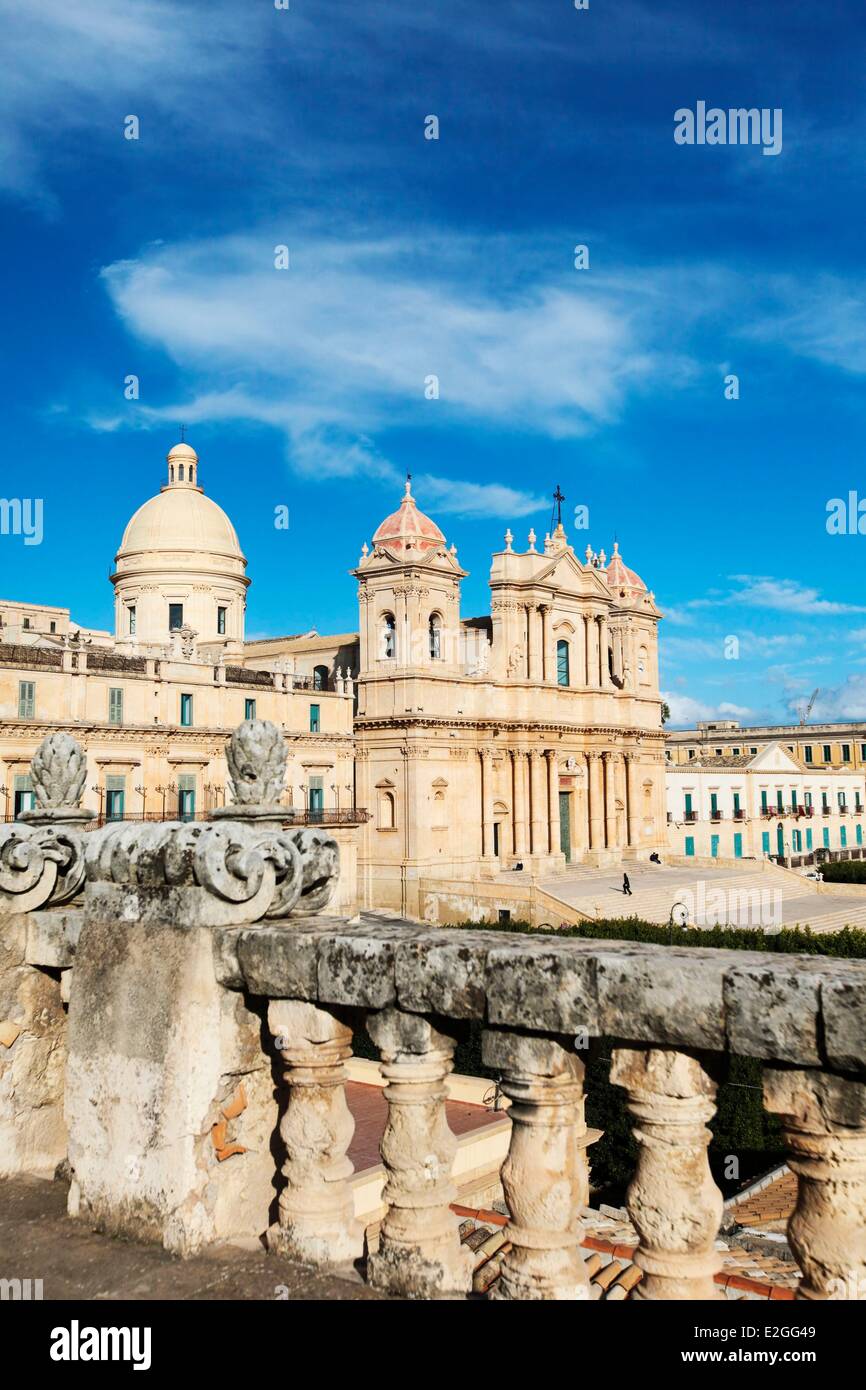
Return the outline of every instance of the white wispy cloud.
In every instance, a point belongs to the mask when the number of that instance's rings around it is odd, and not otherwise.
[[[724,701],[714,705],[677,692],[662,691],[662,698],[669,705],[670,714],[669,727],[690,727],[698,721],[718,718],[739,719],[755,719],[755,712],[747,707]]]
[[[106,266],[101,275],[114,308],[135,341],[166,353],[181,369],[191,388],[187,400],[137,408],[137,425],[146,427],[162,420],[255,422],[284,432],[290,466],[309,477],[359,475],[388,479],[401,477],[406,463],[390,458],[383,441],[394,427],[438,429],[456,424],[520,433],[531,450],[533,438],[576,439],[619,415],[628,397],[662,378],[666,386],[689,377],[688,359],[649,350],[663,302],[637,276],[600,289],[583,283],[567,290],[530,265],[529,289],[498,278],[492,271],[503,250],[500,238],[491,241],[433,234],[409,238],[358,236],[337,242],[302,227],[294,238],[279,221],[260,233],[148,248],[138,257]],[[534,491],[433,474],[426,479],[428,493],[442,509],[477,515],[520,516],[546,505]],[[93,412],[89,423],[100,429],[129,427],[131,416]],[[274,247],[290,247],[291,269],[274,269]],[[432,377],[438,379],[439,399],[425,398]]]

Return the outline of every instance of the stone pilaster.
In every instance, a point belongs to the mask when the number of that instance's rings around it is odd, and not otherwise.
[[[633,1133],[639,1147],[637,1167],[628,1191],[627,1206],[640,1240],[634,1263],[645,1272],[632,1297],[657,1300],[715,1299],[723,1296],[712,1278],[721,1267],[721,1256],[713,1249],[723,1210],[723,1198],[712,1178],[706,1155],[711,1132],[705,1127],[715,1112],[716,1086],[695,1058],[673,1049],[614,1048],[610,1081],[627,1089],[629,1110],[636,1122]]]
[[[509,1113],[512,1129],[509,1153],[502,1169],[502,1181],[511,1220],[507,1233],[512,1247],[503,1259],[501,1275],[492,1297],[499,1299],[537,1301],[588,1299],[590,1290],[580,1247],[580,1209],[589,1193],[586,1157],[587,1136],[583,1108],[583,1064],[575,1054],[553,1039],[492,1029],[483,1034],[482,1053],[485,1063],[502,1074],[501,1087],[512,1103]]]
[[[383,1196],[388,1208],[381,1228],[379,1250],[368,1260],[369,1283],[396,1296],[416,1298],[460,1297],[471,1288],[472,1254],[460,1245],[457,1227],[450,1205],[457,1196],[451,1173],[458,1142],[447,1124],[444,1081],[452,1068],[455,1039],[436,1030],[426,1018],[389,1008],[368,1017],[368,1032],[381,1053],[389,1116],[380,1149],[387,1176]]]
[[[526,755],[524,750],[516,749],[511,751],[513,778],[513,799],[514,853],[519,857],[527,853],[527,832]]]
[[[555,750],[551,749],[546,751],[547,764],[548,798],[549,850],[551,854],[560,854],[559,789],[558,757]]]

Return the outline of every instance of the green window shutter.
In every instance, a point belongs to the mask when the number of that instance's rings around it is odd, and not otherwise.
[[[562,686],[568,686],[570,682],[569,655],[569,645],[567,641],[563,640],[558,640],[556,649],[557,655],[557,683]]]
[[[318,733],[320,730],[320,706],[317,704],[311,704],[309,708],[309,731],[312,733]]]
[[[119,724],[123,722],[123,692],[122,688],[110,688],[109,693],[109,722]]]
[[[29,681],[19,681],[19,718],[35,718],[35,682]]]

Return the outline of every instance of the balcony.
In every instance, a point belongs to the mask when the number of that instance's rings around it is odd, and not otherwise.
[[[683,819],[686,823],[695,823],[697,820],[697,812],[693,810],[688,810],[684,812]]]
[[[733,819],[737,822],[742,822],[747,820],[747,814],[745,810],[741,809],[735,809],[733,813]]]
[[[717,823],[724,819],[724,813],[720,810],[711,810],[710,815],[710,822]]]
[[[822,816],[831,816],[831,807],[827,805],[822,805],[821,812]]]

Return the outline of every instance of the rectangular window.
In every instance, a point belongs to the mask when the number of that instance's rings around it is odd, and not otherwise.
[[[56,633],[56,622],[52,620],[50,623],[50,633]]]
[[[183,604],[179,603],[169,603],[169,628],[171,632],[182,628],[184,624],[183,613]]]
[[[684,811],[686,816],[690,815],[692,811],[692,793],[684,793]]]
[[[861,809],[861,798],[860,791],[855,789],[855,806],[858,811]]]
[[[846,744],[841,744],[842,763],[850,763],[851,759],[851,750],[850,745]]]
[[[181,821],[192,821],[195,817],[196,778],[194,774],[180,774],[178,778],[178,816]]]
[[[14,799],[13,804],[14,814],[16,819],[22,812],[35,809],[35,794],[32,788],[32,781],[29,774],[16,774],[14,781]]]
[[[742,844],[743,838],[741,833],[735,833],[733,838],[734,852],[734,858],[742,858]]]
[[[127,619],[128,635],[135,635],[136,631],[136,605],[129,605],[127,608]]]
[[[811,851],[813,846],[812,830],[807,828],[806,833],[806,847],[807,851]]]
[[[792,788],[791,791],[791,804],[792,808],[796,809],[798,804],[798,794],[796,789]]]
[[[320,733],[320,706],[317,704],[311,704],[309,708],[309,731],[312,733]]]
[[[180,697],[180,724],[187,727],[192,726],[193,720],[193,698],[192,694],[182,693]]]
[[[718,813],[718,797],[716,793],[711,793],[710,798],[711,808],[711,815],[716,816]]]
[[[122,688],[109,688],[109,702],[108,719],[111,724],[122,724],[123,720],[123,692]]]
[[[782,812],[783,808],[783,793],[781,790],[777,790],[776,795],[776,802],[778,811]]]
[[[693,857],[695,852],[695,842],[694,837],[688,836],[685,839],[685,855],[688,857]]]
[[[829,848],[830,844],[830,835],[829,828],[824,827],[822,832],[823,836],[823,848]]]
[[[757,747],[751,747],[750,750],[750,755],[752,756],[756,756],[758,751]]]
[[[762,833],[762,852],[768,855],[770,852],[770,834],[767,830]]]
[[[813,760],[813,751],[811,745],[806,745],[804,748],[804,760],[807,764],[811,764]]]
[[[838,805],[840,810],[846,809],[846,796],[845,792],[839,792],[837,795]]]
[[[823,761],[827,763],[831,762],[831,745],[823,745]]]
[[[19,699],[18,718],[23,719],[31,719],[35,717],[35,681],[19,681]]]
[[[570,682],[569,659],[569,645],[567,641],[563,640],[557,641],[557,683],[562,686],[568,686]]]
[[[323,778],[319,776],[310,776],[308,790],[308,809],[311,820],[321,820],[324,804]]]
[[[105,783],[105,810],[106,820],[117,820],[123,818],[125,806],[125,777],[121,775],[107,775]]]
[[[841,848],[845,848],[847,845],[847,829],[843,824],[840,828],[840,844]]]
[[[735,814],[739,812],[741,808],[740,805],[740,794],[737,792],[733,792],[733,807]]]
[[[718,857],[719,851],[719,841],[720,837],[717,835],[711,835],[711,857],[715,858]]]
[[[226,617],[227,609],[223,606],[218,606],[217,611],[217,630],[219,635],[225,635],[226,629]]]
[[[762,811],[767,811],[768,807],[768,794],[766,789],[761,790],[761,807]]]
[[[812,793],[808,790],[804,795],[806,807],[811,809],[813,804],[812,797]]]
[[[863,837],[862,823],[857,823],[855,830],[855,838],[858,846],[862,845]]]
[[[860,753],[861,760],[866,761],[866,743],[861,744]]]
[[[829,809],[829,804],[828,795],[825,791],[822,795],[822,809],[825,810]]]
[[[798,830],[792,830],[792,839],[793,849],[795,853],[800,853],[802,849],[802,841],[801,832]]]
[[[255,698],[247,698],[245,701],[245,720],[254,720],[256,717],[256,702]]]
[[[738,747],[734,747],[732,751],[733,751],[733,756],[740,756],[740,750]]]

